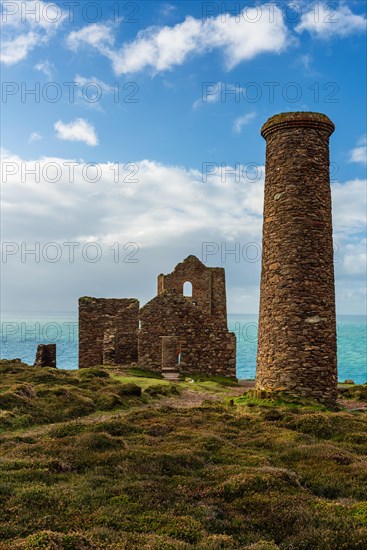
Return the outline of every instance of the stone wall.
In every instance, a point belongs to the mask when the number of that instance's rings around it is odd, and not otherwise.
[[[160,371],[162,366],[162,336],[177,336],[181,352],[179,370],[184,373],[204,373],[208,375],[236,376],[236,341],[234,333],[230,333],[226,328],[220,328],[215,320],[202,311],[200,307],[185,298],[182,294],[175,291],[164,290],[156,297],[145,305],[140,312],[141,327],[139,331],[139,364],[145,368]]]
[[[272,390],[282,388],[297,395],[313,397],[326,402],[334,402],[337,394],[336,335],[334,278],[330,184],[329,177],[329,138],[335,127],[327,116],[317,113],[281,113],[269,119],[262,129],[262,135],[267,140],[261,287],[256,384],[258,389]]]
[[[161,369],[163,377],[170,380],[177,380],[179,377],[179,365],[178,358],[179,358],[181,349],[180,348],[179,339],[175,336],[161,336],[161,346],[162,350],[161,365]]]
[[[227,328],[226,294],[225,283],[225,272],[223,268],[210,268],[205,266],[197,257],[190,255],[182,262],[177,265],[172,273],[165,275],[162,274],[158,276],[158,294],[166,290],[173,290],[179,294],[183,294],[184,283],[189,281],[192,285],[192,296],[186,298],[198,306],[204,313],[213,317],[213,322],[221,325]]]
[[[86,297],[79,299],[79,368],[105,364],[108,365],[138,363],[143,368],[158,371],[173,370],[166,366],[173,362],[173,354],[178,346],[181,350],[179,370],[186,373],[202,373],[236,377],[236,341],[234,333],[229,333],[227,326],[225,277],[224,268],[208,268],[194,256],[190,256],[175,267],[171,274],[165,275],[161,274],[158,278],[158,295],[139,310],[139,302],[134,299],[101,299]],[[192,296],[183,296],[184,282],[192,283]]]
[[[137,331],[139,327],[139,301],[135,299],[112,299],[84,297],[79,299],[79,368],[88,367],[104,364],[127,364],[137,361]]]
[[[36,367],[49,367],[56,368],[56,344],[38,344],[34,365]]]
[[[227,329],[227,317],[226,294],[225,272],[224,268],[210,268],[212,281],[211,288],[212,297],[212,301],[211,314],[214,322],[221,325]]]

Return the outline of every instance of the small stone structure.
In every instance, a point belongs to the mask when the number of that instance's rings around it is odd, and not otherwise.
[[[261,132],[267,143],[263,235],[263,244],[256,384],[258,390],[274,390],[281,389],[297,395],[312,397],[325,402],[334,403],[337,396],[336,333],[331,204],[329,172],[329,138],[334,130],[334,125],[327,116],[319,113],[298,112],[280,114],[270,118],[263,126]]]
[[[39,344],[37,348],[36,356],[35,358],[34,367],[49,367],[56,368],[56,344]]]
[[[171,274],[158,276],[158,295],[140,309],[138,299],[101,299],[85,297],[79,299],[79,368],[105,364],[125,364],[138,363],[140,367],[162,372],[163,363],[167,367],[173,363],[173,347],[180,350],[179,372],[188,373],[204,373],[210,375],[236,376],[236,345],[235,334],[228,331],[226,305],[225,273],[223,268],[207,268],[196,256],[190,256],[175,267]],[[192,291],[190,296],[184,296],[184,283],[191,283]]]

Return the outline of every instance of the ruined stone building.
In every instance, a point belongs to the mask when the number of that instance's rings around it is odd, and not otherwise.
[[[158,295],[141,308],[137,299],[112,299],[84,297],[79,300],[79,368],[105,364],[125,364],[137,363],[140,367],[158,371],[165,369],[175,368],[184,373],[203,373],[210,375],[236,376],[236,345],[235,334],[228,331],[227,323],[225,273],[223,268],[208,268],[197,258],[191,255],[178,265],[171,274],[158,276]],[[191,286],[191,292],[183,292],[186,285]]]
[[[34,365],[36,367],[49,367],[56,368],[56,344],[39,344],[37,348],[35,360]]]
[[[266,165],[260,306],[256,383],[257,389],[272,390],[282,389],[288,392],[332,403],[337,398],[336,332],[331,203],[331,195],[329,175],[329,138],[334,130],[334,125],[327,116],[319,113],[298,112],[280,114],[270,118],[263,126],[261,132],[266,141]]]

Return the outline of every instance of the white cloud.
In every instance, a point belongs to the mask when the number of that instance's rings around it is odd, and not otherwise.
[[[331,38],[335,36],[339,36],[344,37],[359,32],[365,32],[367,20],[364,16],[354,14],[346,4],[342,4],[335,3],[336,8],[335,12],[331,4],[317,2],[310,7],[309,11],[303,14],[299,23],[295,29],[299,34],[305,30],[321,38]]]
[[[366,180],[359,179],[355,179],[342,183],[333,183],[331,187],[332,191],[333,211],[333,224],[337,239],[341,238],[345,239],[348,235],[352,235],[365,229],[367,221],[367,213]]]
[[[48,79],[48,80],[52,80],[54,68],[54,65],[48,61],[43,61],[45,62],[40,62],[35,65],[35,69],[38,71],[43,73]]]
[[[27,57],[29,52],[38,44],[43,40],[38,34],[33,32],[22,34],[10,40],[2,40],[1,45],[1,51],[0,56],[1,62],[7,65],[11,65],[16,63],[22,60]]]
[[[249,175],[240,165],[236,170],[230,166],[213,169],[209,165],[206,178],[199,170],[164,164],[149,160],[142,160],[129,167],[120,164],[117,178],[117,166],[110,163],[99,164],[100,176],[99,182],[92,184],[85,176],[85,164],[78,162],[73,181],[67,163],[74,159],[50,158],[38,159],[41,177],[39,182],[31,174],[35,161],[27,161],[5,152],[3,162],[10,161],[29,173],[23,182],[19,172],[9,177],[4,184],[4,212],[15,216],[13,220],[9,219],[9,232],[18,233],[17,226],[19,219],[28,220],[30,229],[34,227],[35,236],[46,235],[51,239],[69,239],[94,236],[102,241],[109,242],[120,239],[139,240],[146,246],[163,245],[174,241],[176,236],[187,237],[191,234],[200,235],[203,240],[214,234],[221,239],[261,238],[263,199],[263,167]],[[337,235],[336,242],[340,242],[338,235],[344,238],[364,230],[366,223],[366,181],[358,179],[332,185],[334,231]],[[61,167],[60,182],[52,185],[44,178],[48,171],[43,168],[53,162]],[[55,234],[50,233],[48,217],[55,218]],[[68,208],[71,223],[66,225],[62,208]],[[42,218],[37,220],[36,211],[43,212]],[[96,173],[91,169],[90,178]]]
[[[34,142],[42,140],[42,136],[37,132],[32,132],[29,137],[28,142]]]
[[[175,243],[175,237],[187,238],[191,235],[207,240],[214,235],[222,239],[240,239],[245,233],[258,240],[261,234],[263,194],[263,170],[258,171],[259,181],[253,181],[253,175],[249,175],[249,180],[234,178],[233,167],[218,169],[204,179],[200,170],[167,165],[148,160],[139,161],[133,166],[119,165],[119,178],[116,178],[117,165],[105,163],[99,165],[100,180],[92,184],[86,176],[86,165],[80,162],[74,170],[74,178],[70,178],[70,170],[67,164],[73,159],[43,158],[33,161],[25,161],[5,151],[2,170],[6,170],[6,163],[12,162],[19,167],[18,173],[4,178],[4,215],[9,218],[9,235],[16,230],[16,220],[23,219],[31,232],[28,238],[46,236],[50,239],[74,239],[86,241],[92,237],[102,242],[110,243],[123,240],[139,241],[146,247]],[[52,163],[60,167],[60,178],[56,184],[49,185],[46,166],[50,165],[49,178],[55,173]],[[39,163],[40,179],[30,174],[22,178],[19,170],[34,170],[35,162]],[[55,222],[51,234],[48,226],[51,217]],[[91,167],[88,178],[93,178],[96,172]],[[238,175],[242,174],[241,167],[237,168]]]
[[[355,281],[353,281],[353,287],[350,282],[351,281],[345,280],[340,281],[336,280],[337,300],[337,314],[350,314],[354,312],[357,314],[365,316],[366,314],[366,307],[365,307],[367,296],[367,290],[366,286],[360,285],[356,286]]]
[[[350,155],[350,162],[360,163],[363,164],[367,164],[367,137],[365,136],[359,140],[357,147],[351,150]]]
[[[299,62],[303,67],[304,69],[308,70],[312,61],[312,57],[308,54],[304,54],[299,57]]]
[[[98,91],[98,92],[111,93],[113,92],[114,88],[109,85],[103,81],[95,77],[93,77],[87,78],[80,75],[76,75],[74,79],[74,82],[80,86],[83,87],[90,85],[94,85]]]
[[[352,243],[346,245],[343,258],[343,263],[344,273],[352,275],[366,275],[367,269],[367,255],[366,251],[367,241],[366,239],[360,239],[356,244]]]
[[[71,159],[45,157],[27,161],[4,151],[2,166],[3,174],[2,196],[4,230],[3,241],[25,242],[30,250],[36,243],[58,242],[66,256],[64,243],[79,243],[74,264],[59,261],[58,266],[42,261],[38,265],[30,258],[27,264],[27,283],[26,287],[19,268],[20,254],[6,265],[8,276],[3,291],[10,308],[17,304],[20,309],[39,307],[39,296],[42,291],[44,307],[75,308],[78,295],[120,296],[123,287],[123,294],[140,297],[143,303],[154,295],[154,281],[158,273],[171,271],[175,264],[191,252],[202,258],[202,242],[216,243],[219,251],[208,259],[209,265],[226,267],[229,311],[257,311],[260,271],[260,262],[243,261],[243,250],[248,250],[251,258],[257,247],[260,255],[263,197],[263,166],[258,180],[236,181],[227,167],[212,174],[204,181],[199,170],[163,164],[149,160],[136,161],[134,177],[130,167],[119,166],[119,178],[115,178],[117,166],[107,163],[99,164],[100,180],[92,183],[96,171],[92,168],[86,172],[87,165]],[[332,185],[335,242],[339,244],[336,267],[342,274],[337,276],[339,309],[346,313],[361,310],[361,297],[352,302],[347,296],[354,289],[363,287],[363,244],[358,235],[365,227],[364,183],[361,179]],[[124,251],[119,263],[114,263],[111,245],[120,242],[120,249],[127,242],[139,243],[139,264],[123,264]],[[99,243],[103,250],[103,259],[96,265],[82,260],[81,253],[84,244],[92,241]],[[4,173],[8,162],[19,170],[5,180]],[[242,252],[240,261],[231,253],[238,245]],[[58,167],[60,172],[57,182],[50,183]],[[238,297],[248,295],[248,300],[240,303]],[[38,162],[39,177],[32,175]]]
[[[215,83],[207,83],[203,84],[202,91],[202,97],[193,103],[193,109],[196,109],[202,105],[208,103],[214,103],[218,102],[221,98],[222,93],[222,89],[225,84],[221,82]]]
[[[177,10],[177,6],[175,6],[171,4],[165,4],[161,7],[160,12],[160,14],[163,16],[170,16]]]
[[[12,0],[12,2],[3,2],[1,8],[1,22],[4,28],[15,28],[20,29],[27,25],[36,28],[41,28],[48,31],[60,27],[67,16],[66,12],[54,2],[46,2],[42,0]]]
[[[273,19],[269,18],[269,12],[265,9],[250,8],[243,10],[239,17],[229,16],[224,19],[220,16],[212,19],[208,19],[203,25],[205,40],[205,47],[214,48],[218,48],[224,51],[227,69],[231,69],[241,62],[245,60],[251,59],[262,53],[266,52],[279,53],[283,51],[291,40],[288,35],[287,28],[284,21],[283,13],[278,7],[274,6],[274,10],[272,11]]]
[[[87,78],[80,75],[75,75],[74,81],[78,86],[76,96],[79,105],[99,111],[104,112],[102,105],[102,100],[105,96],[113,93],[115,89],[115,85],[114,87],[95,77]]]
[[[156,276],[161,272],[170,272],[176,264],[190,253],[203,259],[203,242],[216,243],[218,247],[217,255],[208,257],[208,265],[222,265],[221,250],[231,250],[241,243],[241,251],[247,243],[256,243],[260,246],[261,238],[263,187],[262,179],[256,182],[237,181],[219,170],[204,182],[200,171],[143,160],[136,163],[136,175],[131,177],[132,169],[120,165],[119,182],[115,177],[117,167],[109,163],[99,164],[100,180],[96,182],[87,181],[96,174],[93,168],[86,172],[86,165],[82,163],[74,168],[74,178],[70,177],[70,165],[75,159],[49,158],[26,161],[14,155],[6,154],[3,164],[3,171],[9,161],[19,167],[19,172],[9,177],[2,187],[2,202],[4,230],[1,240],[21,243],[25,241],[28,249],[34,248],[34,243],[58,243],[63,251],[63,260],[56,265],[42,261],[36,265],[31,257],[27,264],[27,293],[23,292],[24,281],[19,268],[20,253],[6,264],[6,281],[2,284],[5,306],[28,310],[51,306],[55,309],[76,308],[78,295],[109,296],[137,296],[143,303],[154,296]],[[256,294],[251,287],[246,293],[252,295],[245,310],[257,311],[258,289],[257,278],[260,262],[252,263],[239,262],[229,253],[226,268],[231,272],[226,284],[231,285],[238,272],[238,286],[244,286],[243,269],[246,273],[246,280],[256,284]],[[102,260],[95,265],[82,259],[81,252],[88,241],[98,243],[102,250]],[[124,243],[136,243],[140,246],[137,265],[124,263],[124,259],[133,249],[123,250]],[[64,243],[77,243],[76,263],[68,263]],[[119,242],[120,262],[114,264],[111,246]],[[235,295],[228,288],[228,307],[239,308]],[[40,179],[28,173],[22,182],[21,172],[33,170],[38,161]],[[57,166],[62,170],[59,181],[52,183],[47,180],[57,176]],[[134,177],[139,181],[133,183],[128,181]],[[39,303],[40,294],[44,300]]]
[[[140,237],[148,247],[154,244],[174,241],[175,235],[187,236],[191,231],[199,231],[203,237],[213,233],[225,239],[238,239],[246,235],[261,239],[264,167],[256,171],[257,178],[238,167],[237,172],[231,166],[213,171],[209,166],[207,178],[203,178],[200,170],[168,165],[149,160],[137,161],[134,166],[119,165],[119,177],[115,178],[117,166],[110,163],[99,164],[100,180],[93,185],[84,177],[85,163],[77,163],[73,182],[67,163],[76,159],[50,158],[46,157],[29,162],[3,150],[3,162],[13,162],[20,169],[4,183],[4,213],[14,215],[13,222],[9,219],[9,232],[18,233],[17,220],[28,219],[30,229],[34,227],[38,238],[43,231],[44,237],[57,239],[57,235],[50,234],[49,219],[61,220],[59,228],[63,233],[61,238],[74,238],[79,235],[95,235],[100,239],[108,240],[111,235],[128,235],[131,240]],[[333,215],[333,226],[339,243],[338,234],[346,238],[364,230],[366,225],[366,180],[355,179],[344,183],[332,183]],[[43,168],[54,161],[61,168],[60,182],[52,185],[45,178],[48,171]],[[73,222],[66,227],[61,207],[69,207]],[[38,182],[31,173],[35,162],[39,163],[41,177]],[[44,225],[34,217],[39,207],[43,210]],[[26,173],[26,178],[19,177],[21,168]],[[57,223],[51,226],[58,230]],[[95,172],[91,169],[91,179]]]
[[[83,45],[91,46],[109,59],[116,74],[136,73],[148,67],[154,72],[166,71],[185,62],[190,55],[196,55],[215,50],[223,52],[227,70],[231,69],[243,61],[265,52],[280,53],[285,49],[290,40],[284,20],[282,11],[278,7],[274,7],[273,12],[274,17],[271,22],[268,11],[251,8],[246,9],[237,17],[230,15],[199,19],[189,16],[182,22],[170,27],[149,27],[139,32],[132,42],[123,44],[121,48],[115,48],[111,26],[96,24],[71,32],[67,39],[67,46],[75,51]]]
[[[236,118],[233,123],[233,131],[236,133],[241,133],[243,126],[244,126],[250,123],[257,115],[255,112],[251,112]]]
[[[78,31],[74,31],[69,34],[66,40],[67,46],[72,50],[76,51],[82,43],[95,48],[108,56],[109,48],[114,43],[113,32],[111,26],[104,24],[91,24],[91,25],[84,27]]]
[[[80,141],[85,143],[90,146],[94,146],[98,145],[98,138],[94,128],[89,122],[81,118],[79,118],[67,124],[64,123],[60,120],[55,123],[54,127],[57,132],[57,137],[62,140],[73,141]]]
[[[27,2],[20,0],[15,0],[11,2],[2,3],[1,17],[2,23],[1,27],[2,33],[0,58],[1,62],[7,65],[11,65],[19,62],[27,57],[30,52],[37,46],[46,44],[54,33],[56,32],[67,16],[65,12],[58,6],[54,3],[43,2],[42,0],[27,0]]]

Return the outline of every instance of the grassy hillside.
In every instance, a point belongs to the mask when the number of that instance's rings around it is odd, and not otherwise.
[[[201,550],[234,549],[270,550],[275,549],[365,549],[367,537],[366,483],[367,479],[367,412],[362,407],[367,397],[367,386],[341,388],[343,403],[351,403],[350,410],[330,411],[311,401],[298,401],[281,395],[275,400],[259,400],[248,394],[241,396],[242,389],[219,380],[184,381],[176,385],[132,371],[124,375],[117,370],[96,368],[70,372],[50,369],[38,369],[9,361],[0,361],[0,445],[1,449],[0,494],[0,549],[197,549]]]

